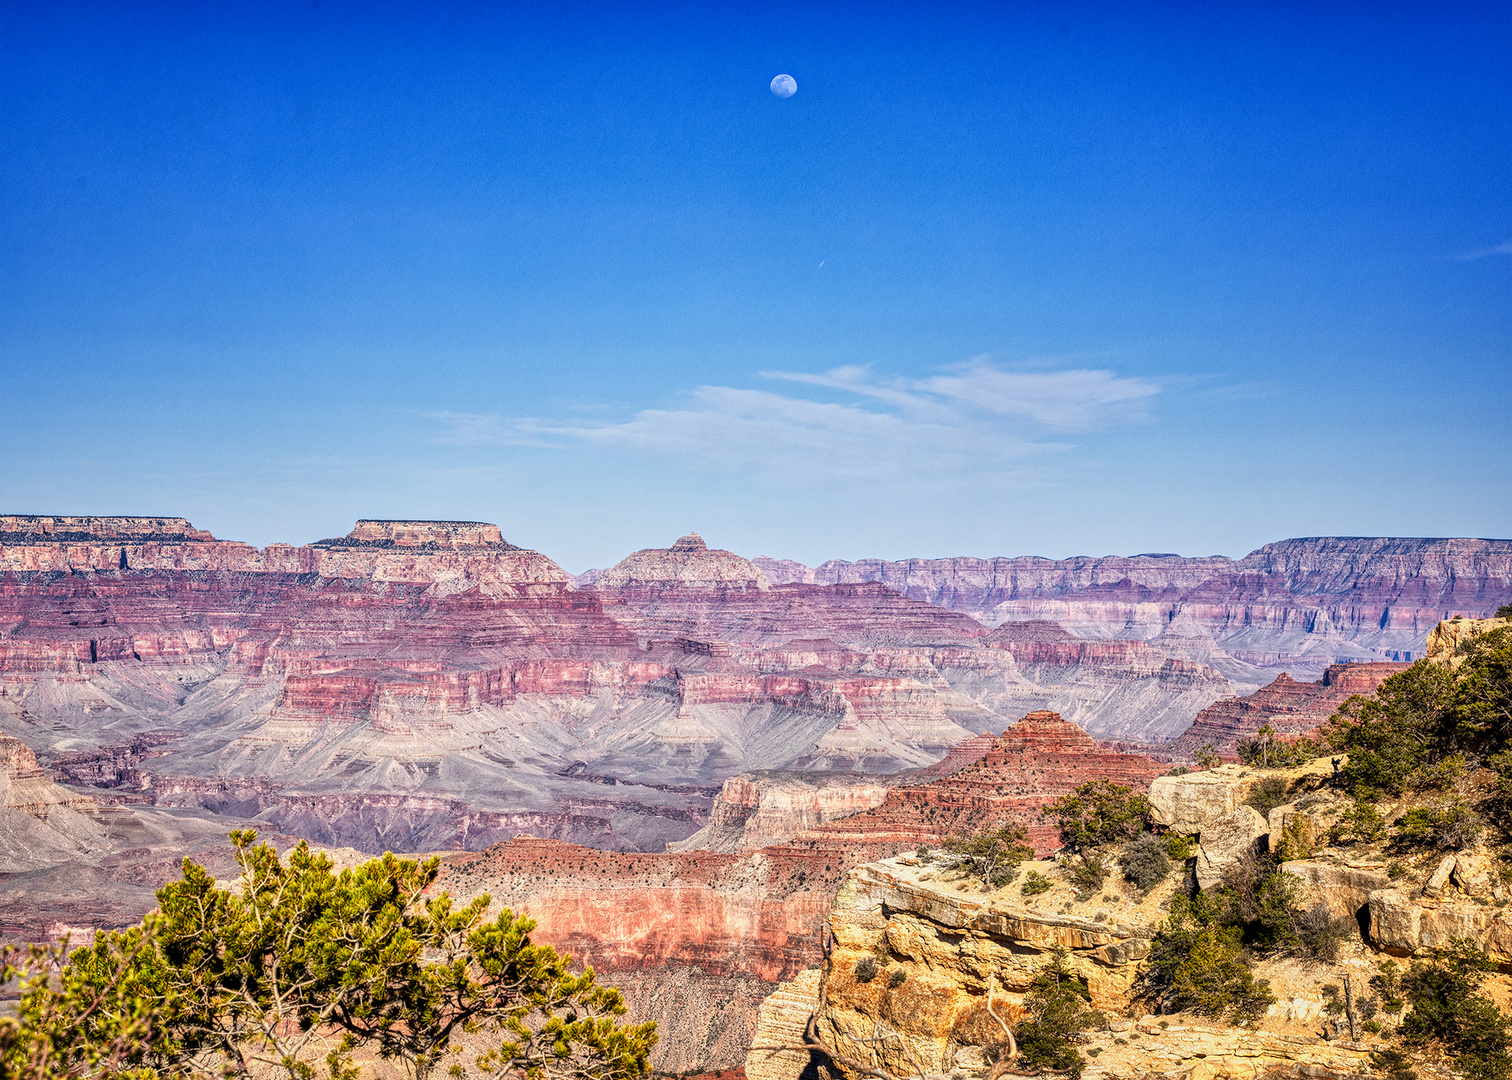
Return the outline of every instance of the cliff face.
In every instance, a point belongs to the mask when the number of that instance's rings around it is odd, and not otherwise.
[[[218,540],[181,519],[10,518],[0,523],[0,699],[10,704],[0,723],[38,752],[55,775],[137,803],[260,819],[320,842],[372,851],[486,847],[522,831],[608,849],[657,851],[700,830],[723,782],[751,770],[855,771],[876,775],[929,766],[958,744],[1033,709],[1057,706],[1105,733],[1164,731],[1235,688],[1233,680],[1144,642],[1085,642],[1052,627],[992,633],[976,621],[870,583],[765,587],[748,563],[687,536],[672,548],[639,553],[594,589],[574,590],[550,561],[510,544],[487,523],[362,521],[346,536],[299,548],[258,549]],[[797,832],[876,793],[824,796],[837,804],[756,816],[752,844]]]
[[[1053,828],[1040,819],[1041,808],[1088,780],[1106,778],[1142,791],[1169,766],[1152,758],[1103,750],[1085,732],[1051,711],[1032,712],[1000,735],[980,757],[942,779],[931,783],[893,788],[879,806],[821,826],[794,840],[793,846],[891,841],[901,848],[934,841],[956,831],[973,830],[1014,822],[1025,825],[1037,850],[1045,852],[1060,846]]]
[[[1426,634],[1438,621],[1458,615],[1483,618],[1512,599],[1512,540],[1345,538],[1293,539],[1267,545],[1239,560],[1152,555],[1054,560],[1037,558],[830,561],[814,569],[758,557],[754,561],[773,582],[881,582],[903,594],[973,615],[989,625],[1035,619],[1054,621],[1083,637],[1152,639],[1175,635],[1206,640],[1241,662],[1313,676],[1340,660],[1411,660],[1421,653]]]
[[[829,921],[834,947],[823,966],[784,983],[761,1007],[757,1031],[745,1065],[749,1080],[795,1080],[813,1067],[808,1054],[778,1049],[799,1042],[810,1015],[819,1039],[839,1054],[898,1076],[981,1077],[990,1071],[983,1051],[1004,1041],[1000,1020],[1014,1027],[1024,1017],[1024,994],[1058,948],[1067,950],[1067,966],[1090,993],[1092,1005],[1111,1015],[1107,1028],[1090,1032],[1082,1051],[1092,1051],[1085,1075],[1099,1079],[1134,1076],[1166,1078],[1343,1077],[1369,1074],[1369,1047],[1355,1043],[1329,1043],[1308,1029],[1321,1010],[1316,994],[1279,1003],[1256,1029],[1228,1027],[1183,1016],[1160,1019],[1131,1009],[1128,993],[1170,896],[1170,885],[1153,897],[1099,895],[1097,911],[1085,910],[1060,891],[1030,900],[1012,886],[986,894],[906,856],[857,867],[839,890]],[[874,965],[877,975],[867,979],[860,971],[863,962]],[[841,1067],[839,1074],[854,1078],[860,1071]]]
[[[504,542],[497,526],[475,522],[360,521],[349,535],[300,547],[276,544],[261,550],[239,542],[219,540],[179,518],[57,517],[0,515],[0,573],[34,574],[142,570],[283,574],[315,574],[328,578],[428,584],[435,595],[503,584],[569,583],[570,577],[547,557]]]

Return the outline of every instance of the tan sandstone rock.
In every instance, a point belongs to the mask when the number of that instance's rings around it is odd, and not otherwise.
[[[1460,649],[1473,638],[1487,632],[1511,624],[1512,620],[1499,618],[1479,619],[1466,619],[1456,618],[1439,622],[1427,635],[1425,657],[1431,661],[1448,665],[1451,669],[1456,667],[1464,660]]]
[[[1306,908],[1321,902],[1334,917],[1358,918],[1369,905],[1372,893],[1390,888],[1390,879],[1383,873],[1375,870],[1348,866],[1314,859],[1283,862],[1280,871],[1293,875],[1302,883],[1300,892]]]
[[[1243,803],[1258,780],[1255,774],[1240,766],[1226,765],[1221,767],[1175,776],[1156,777],[1151,783],[1149,796],[1157,823],[1179,833],[1193,835],[1201,833],[1206,825],[1230,814]]]
[[[800,973],[793,979],[782,983],[760,1006],[755,1036],[745,1064],[746,1080],[797,1080],[809,1066],[810,1055],[807,1051],[786,1050],[777,1048],[801,1044],[808,1020],[818,1006],[820,970],[812,969]]]
[[[1261,850],[1261,841],[1269,834],[1269,826],[1265,818],[1253,807],[1242,805],[1222,817],[1207,823],[1202,830],[1196,867],[1198,885],[1205,892],[1221,884],[1225,872],[1247,854]]]

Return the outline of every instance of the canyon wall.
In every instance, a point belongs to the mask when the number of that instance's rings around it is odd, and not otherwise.
[[[616,850],[658,851],[703,829],[722,783],[751,770],[850,771],[880,775],[928,767],[960,743],[1035,709],[1056,708],[1104,736],[1150,738],[1176,732],[1209,702],[1250,687],[1161,643],[1077,640],[1056,626],[1017,624],[999,630],[872,582],[771,586],[749,562],[693,536],[633,555],[590,588],[575,589],[551,560],[510,543],[488,523],[361,520],[347,536],[298,547],[249,548],[170,518],[9,518],[0,521],[0,729],[29,746],[53,776],[129,803],[259,820],[318,842],[370,851],[483,848],[521,832]]]
[[[758,557],[752,560],[770,581],[820,584],[878,581],[905,595],[971,614],[988,625],[1035,619],[1055,621],[1082,637],[1154,639],[1181,637],[1214,643],[1239,662],[1315,678],[1331,663],[1348,660],[1406,661],[1420,655],[1427,632],[1443,618],[1489,616],[1501,604],[1512,602],[1512,540],[1319,537],[1270,543],[1237,561],[1218,556],[1189,558],[1166,554],[1048,559],[1038,557],[831,561],[816,567]]]
[[[727,1068],[740,1064],[754,1034],[758,1005],[779,983],[818,962],[827,912],[846,875],[859,864],[940,841],[952,832],[1014,822],[1027,825],[1038,849],[1049,850],[1058,842],[1038,814],[1045,804],[1091,778],[1110,777],[1142,789],[1167,766],[1144,757],[1100,750],[1086,733],[1050,712],[1026,716],[999,735],[974,737],[954,756],[943,779],[916,774],[910,784],[891,786],[876,807],[824,822],[787,840],[752,851],[689,850],[665,854],[608,854],[553,841],[518,838],[480,853],[446,854],[437,886],[467,897],[483,893],[538,920],[536,939],[571,953],[629,992],[632,1018],[657,1020],[665,1034],[653,1060],[660,1071]],[[770,802],[775,825],[783,820],[776,811],[794,799],[770,799],[774,791],[790,791],[814,807],[827,786],[843,796],[845,783],[875,784],[864,776],[801,788],[796,778],[755,776],[726,784],[730,804]]]

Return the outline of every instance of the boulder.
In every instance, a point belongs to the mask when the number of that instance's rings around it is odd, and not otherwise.
[[[1280,871],[1293,875],[1301,882],[1300,894],[1305,908],[1321,902],[1334,917],[1361,918],[1374,892],[1389,889],[1392,883],[1385,874],[1376,870],[1353,867],[1312,859],[1283,862]]]
[[[1192,835],[1202,833],[1207,825],[1230,814],[1244,802],[1258,779],[1251,771],[1238,766],[1226,765],[1217,768],[1190,773],[1180,776],[1160,776],[1151,781],[1149,796],[1156,822],[1177,833]]]
[[[1456,855],[1448,855],[1441,861],[1424,886],[1422,892],[1423,897],[1434,898],[1439,897],[1449,883],[1456,863]]]
[[[1403,889],[1388,888],[1372,892],[1369,897],[1369,937],[1376,948],[1396,956],[1410,956],[1418,947],[1423,909],[1413,901]]]
[[[1265,818],[1251,806],[1241,805],[1237,809],[1204,825],[1198,852],[1196,872],[1199,887],[1206,892],[1221,883],[1224,872],[1245,855],[1260,850],[1263,840],[1268,834],[1268,824]]]
[[[1283,858],[1287,854],[1282,850],[1284,837],[1289,826],[1293,830],[1295,842],[1290,857],[1298,861],[1308,858],[1321,842],[1323,831],[1317,819],[1310,813],[1294,804],[1286,804],[1272,809],[1268,816],[1269,848],[1274,852],[1282,852]]]
[[[1470,897],[1484,900],[1492,897],[1495,885],[1495,858],[1483,852],[1476,851],[1460,853],[1456,858],[1451,880],[1455,886]]]

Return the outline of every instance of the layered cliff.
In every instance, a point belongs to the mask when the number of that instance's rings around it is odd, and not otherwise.
[[[547,557],[505,542],[496,525],[476,522],[398,521],[361,520],[348,535],[300,547],[278,543],[261,550],[240,542],[220,540],[180,518],[166,518],[0,515],[0,572],[23,576],[91,571],[176,571],[306,575],[315,574],[325,578],[428,584],[437,594],[509,584],[570,583],[569,575]]]
[[[1092,898],[1078,897],[1059,885],[1040,897],[1024,897],[1015,886],[985,892],[923,860],[904,856],[857,867],[841,887],[828,920],[834,947],[822,966],[786,982],[765,1002],[745,1068],[749,1080],[796,1080],[819,1064],[834,1070],[838,1062],[792,1049],[810,1029],[822,1044],[850,1063],[835,1070],[847,1077],[862,1076],[858,1061],[883,1075],[972,1078],[990,1073],[988,1053],[1004,1042],[1003,1024],[1016,1028],[1025,1016],[1025,993],[1062,949],[1065,966],[1107,1018],[1077,1047],[1089,1056],[1086,1077],[1235,1079],[1369,1076],[1370,1045],[1320,1038],[1316,1022],[1322,1010],[1318,984],[1332,972],[1273,971],[1276,988],[1286,995],[1257,1026],[1232,1027],[1187,1016],[1148,1017],[1128,995],[1174,890],[1172,881],[1147,897],[1109,891]],[[1055,876],[1055,867],[1039,863],[1030,868]],[[1369,969],[1352,955],[1348,962]]]
[[[228,816],[251,815],[319,842],[368,850],[485,847],[522,831],[609,849],[658,851],[699,831],[723,782],[750,770],[856,771],[877,775],[930,766],[955,746],[1030,710],[1057,705],[1104,732],[1166,730],[1235,688],[1232,680],[1143,642],[1081,642],[1053,628],[991,634],[978,622],[872,583],[766,587],[749,563],[690,538],[633,556],[608,583],[576,591],[545,558],[516,547],[488,523],[361,521],[347,536],[297,548],[259,550],[218,540],[181,519],[7,518],[0,593],[0,691],[11,706],[0,725],[35,749],[57,776],[139,803]],[[794,804],[761,842],[817,823]]]
[[[1244,663],[1311,675],[1340,660],[1411,660],[1422,651],[1425,635],[1438,621],[1455,616],[1484,617],[1512,599],[1512,540],[1321,537],[1272,542],[1237,561],[1222,557],[1187,558],[1171,555],[1084,557],[1056,560],[1034,557],[832,561],[812,569],[792,562],[757,558],[752,561],[773,581],[822,584],[876,580],[912,597],[971,614],[989,624],[1037,619],[1054,621],[1083,637],[1152,639],[1174,635],[1208,640]]]
[[[1223,699],[1203,709],[1189,728],[1170,744],[1167,751],[1181,760],[1190,760],[1204,745],[1212,745],[1220,755],[1234,758],[1238,741],[1253,735],[1266,724],[1282,735],[1307,735],[1322,727],[1346,700],[1355,695],[1371,695],[1384,680],[1410,666],[1404,663],[1355,663],[1330,666],[1318,682],[1299,682],[1283,672],[1271,683],[1249,696]]]

